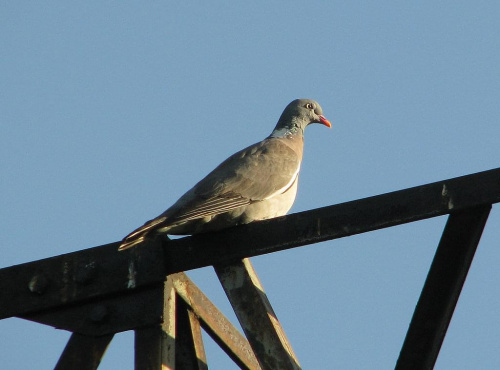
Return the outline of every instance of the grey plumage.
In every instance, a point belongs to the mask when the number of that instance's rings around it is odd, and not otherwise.
[[[284,110],[275,128],[269,137],[234,154],[223,162],[187,192],[175,203],[163,213],[132,232],[124,238],[118,250],[130,248],[159,233],[178,235],[194,234],[219,230],[238,225],[285,215],[293,204],[296,195],[298,179],[303,150],[303,135],[305,127],[312,123],[321,123],[331,128],[330,122],[322,115],[322,110],[317,102],[307,99],[298,99],[291,102]]]

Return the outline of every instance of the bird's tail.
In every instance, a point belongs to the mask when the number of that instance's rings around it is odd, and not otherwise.
[[[122,251],[129,248],[133,247],[143,242],[149,234],[153,232],[165,223],[167,217],[159,217],[150,221],[149,221],[144,225],[135,230],[126,236],[122,241],[117,251]]]
[[[141,243],[146,239],[146,234],[135,239],[127,241],[125,240],[123,240],[118,249],[118,251],[122,251],[133,247]]]

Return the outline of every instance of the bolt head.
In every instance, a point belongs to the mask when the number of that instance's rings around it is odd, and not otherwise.
[[[39,274],[34,275],[28,284],[28,289],[33,293],[41,295],[42,294],[47,290],[49,283],[48,279],[47,278],[44,274],[41,273]]]

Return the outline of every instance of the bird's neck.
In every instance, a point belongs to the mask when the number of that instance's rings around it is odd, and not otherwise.
[[[279,128],[281,129],[276,129],[272,132],[270,136],[273,137],[278,138],[282,138],[299,135],[303,135],[302,134],[299,129],[295,128]]]
[[[301,126],[292,121],[291,124],[285,125],[281,125],[278,123],[277,127],[274,129],[270,136],[273,137],[277,138],[281,138],[293,136],[303,136],[304,132]]]
[[[286,145],[292,149],[302,158],[302,150],[304,143],[304,137],[299,129],[295,134],[289,130],[282,130],[278,129],[273,131],[269,138],[272,140],[279,140],[281,143]]]

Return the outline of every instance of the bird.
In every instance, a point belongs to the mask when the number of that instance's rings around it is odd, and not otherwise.
[[[173,205],[161,214],[130,233],[122,240],[118,250],[128,249],[158,235],[190,235],[216,231],[235,226],[285,215],[291,208],[296,197],[299,173],[303,154],[304,130],[309,124],[319,123],[331,128],[331,122],[323,116],[322,108],[316,101],[309,99],[296,99],[287,105],[280,117],[274,129],[268,137],[230,156],[177,200]]]

